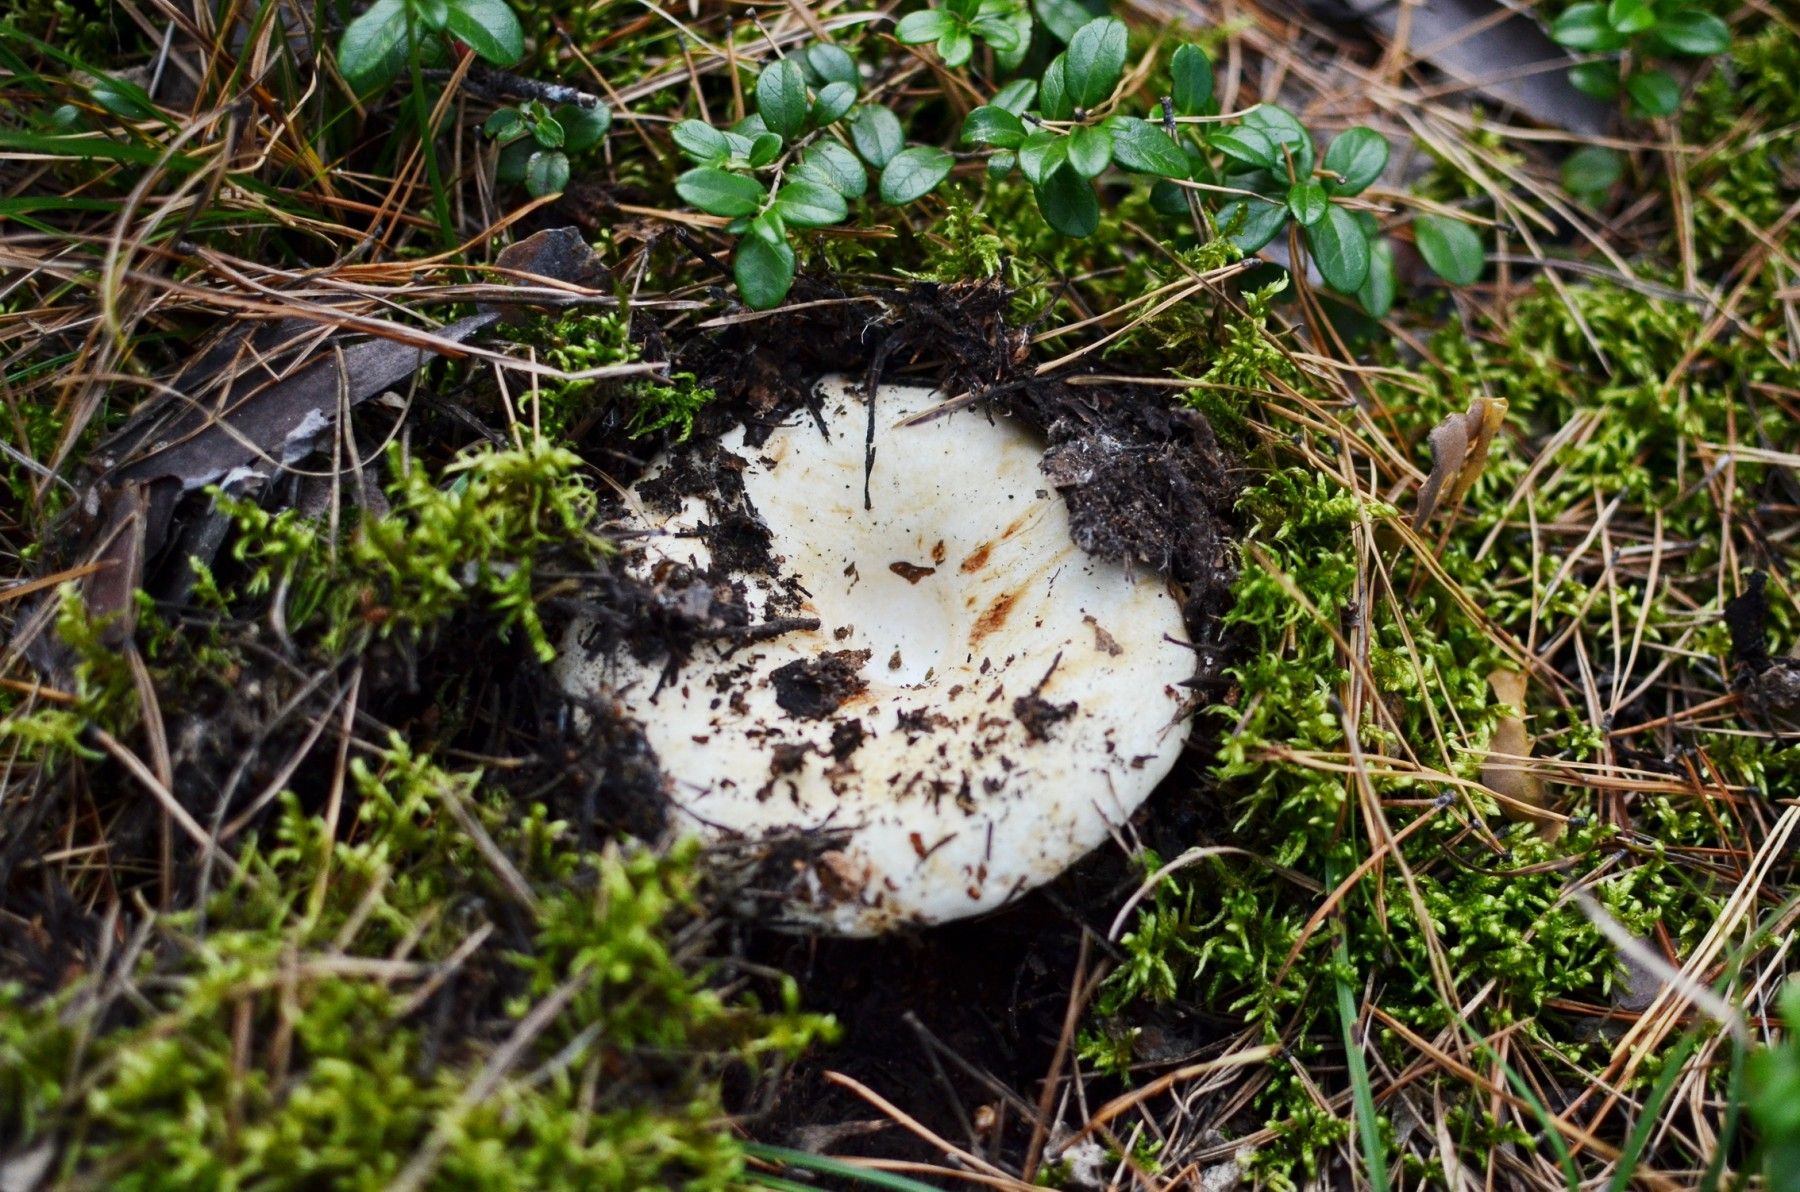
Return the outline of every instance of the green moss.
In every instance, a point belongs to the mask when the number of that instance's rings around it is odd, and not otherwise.
[[[483,789],[478,773],[449,771],[395,741],[386,755],[354,765],[354,830],[346,840],[326,842],[318,819],[287,798],[276,829],[240,853],[241,874],[200,913],[166,916],[129,977],[137,995],[121,1003],[98,982],[78,982],[50,1001],[34,1002],[15,986],[0,993],[0,1133],[27,1144],[42,1137],[68,1143],[59,1160],[62,1178],[124,1189],[303,1186],[381,1188],[425,1154],[433,1186],[464,1188],[727,1188],[740,1182],[744,1160],[723,1120],[716,1075],[724,1068],[792,1055],[829,1031],[825,1021],[795,1012],[791,985],[774,1012],[712,988],[695,931],[700,907],[694,851],[609,848],[586,855],[571,847],[567,827]],[[537,901],[528,936],[502,930],[472,954],[458,955],[510,895],[447,806],[459,801],[513,864]],[[440,1034],[443,1012],[489,1022],[475,1034]],[[420,989],[448,978],[440,994],[420,1000]],[[527,1030],[528,1017],[548,1003],[554,1011]],[[501,1060],[509,1036],[523,1049]]]

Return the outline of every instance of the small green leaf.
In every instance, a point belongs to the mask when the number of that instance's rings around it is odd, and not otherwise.
[[[947,176],[954,165],[954,159],[950,153],[934,146],[913,146],[898,153],[884,166],[877,191],[884,202],[894,205],[901,205],[918,199],[933,189]]]
[[[518,19],[504,0],[449,0],[444,29],[467,45],[478,57],[491,64],[504,67],[516,64],[524,55],[523,31]]]
[[[1027,179],[1035,185],[1041,185],[1047,177],[1067,161],[1067,138],[1040,129],[1032,132],[1018,150],[1019,167]]]
[[[1109,97],[1121,78],[1127,52],[1127,32],[1124,24],[1115,18],[1106,17],[1091,21],[1078,30],[1070,42],[1064,68],[1065,81],[1071,102],[1078,108],[1089,109],[1103,102]]]
[[[751,215],[760,209],[766,194],[762,185],[752,178],[711,167],[700,167],[686,171],[676,181],[676,191],[685,201],[710,214],[727,217]]]
[[[734,260],[734,276],[745,304],[754,310],[768,309],[778,305],[790,290],[795,272],[795,256],[792,248],[784,242],[773,245],[759,235],[747,235],[740,241]]]
[[[1016,116],[1022,115],[1029,107],[1036,96],[1038,87],[1037,81],[1027,78],[1013,81],[1000,89],[992,99],[991,106],[1004,110]]]
[[[1277,165],[1276,148],[1271,138],[1258,129],[1246,126],[1224,128],[1209,134],[1208,143],[1229,159],[1260,169],[1273,170]]]
[[[867,173],[853,152],[836,141],[822,139],[808,149],[796,169],[797,174],[830,186],[847,199],[858,198],[866,192],[868,184]]]
[[[1294,217],[1302,226],[1309,227],[1318,223],[1326,216],[1327,208],[1331,206],[1324,186],[1315,179],[1308,179],[1290,186],[1286,196],[1287,206]]]
[[[1098,14],[1079,0],[1033,0],[1033,9],[1037,17],[1056,39],[1066,44],[1070,42],[1078,31]]]
[[[1579,51],[1604,53],[1619,49],[1625,44],[1626,38],[1611,26],[1606,17],[1606,6],[1596,2],[1577,3],[1565,11],[1552,23],[1550,31],[1552,39],[1562,46]]]
[[[879,169],[884,168],[901,150],[904,144],[904,133],[897,117],[888,108],[878,105],[865,105],[857,110],[850,122],[851,139],[856,149],[869,164]]]
[[[1178,116],[1208,115],[1214,106],[1214,72],[1210,60],[1198,46],[1185,44],[1176,49],[1171,61],[1172,83],[1172,101]]]
[[[904,44],[913,45],[936,41],[957,26],[955,18],[943,9],[926,9],[911,13],[900,19],[895,28],[895,37]]]
[[[937,41],[936,48],[945,66],[955,68],[965,65],[973,55],[973,40],[968,30],[959,26],[947,33]]]
[[[1470,285],[1479,279],[1485,267],[1485,253],[1478,233],[1466,223],[1446,217],[1423,215],[1416,219],[1414,225],[1415,242],[1427,265],[1444,280],[1454,285]]]
[[[1610,0],[1606,13],[1607,23],[1620,34],[1631,34],[1646,30],[1657,23],[1655,8],[1649,0]]]
[[[1625,80],[1625,90],[1641,114],[1658,117],[1671,115],[1679,108],[1681,96],[1680,83],[1671,75],[1661,70],[1647,70],[1634,73]]]
[[[496,181],[507,184],[518,184],[525,181],[527,164],[533,155],[539,151],[533,141],[528,138],[521,138],[507,145],[500,152],[496,166]]]
[[[1017,148],[1026,136],[1023,124],[1015,114],[995,104],[989,104],[974,109],[964,121],[961,138],[963,144],[987,144],[1002,148]]]
[[[1066,86],[1066,54],[1058,54],[1049,64],[1042,75],[1038,98],[1043,117],[1052,120],[1067,120],[1073,117],[1074,106]]]
[[[772,162],[780,153],[784,143],[782,137],[772,132],[766,132],[756,135],[745,158],[752,169],[759,168]]]
[[[1675,53],[1696,56],[1724,53],[1729,47],[1731,37],[1729,27],[1719,18],[1711,13],[1696,9],[1682,9],[1660,20],[1655,27],[1655,38]]]
[[[806,180],[796,180],[783,185],[775,194],[775,209],[787,224],[799,227],[818,227],[836,223],[846,218],[848,211],[844,196],[830,186]]]
[[[809,109],[805,77],[798,64],[790,59],[782,59],[766,66],[757,80],[756,91],[758,112],[767,128],[791,141],[805,130]]]
[[[1106,122],[1112,137],[1114,159],[1126,169],[1167,178],[1186,178],[1191,168],[1186,152],[1160,127],[1138,117],[1114,116]]]
[[[553,117],[543,116],[533,122],[532,133],[535,140],[541,147],[549,149],[564,148],[566,137],[565,130],[560,122]]]
[[[972,32],[1000,54],[1007,54],[1022,49],[1029,31],[1022,31],[1012,20],[1002,17],[984,17],[973,23]]]
[[[1326,152],[1322,168],[1328,173],[1338,175],[1338,180],[1328,180],[1325,185],[1332,195],[1349,196],[1359,194],[1378,179],[1388,163],[1390,148],[1386,139],[1372,129],[1358,126],[1349,129],[1335,137]]]
[[[417,24],[434,33],[441,33],[445,31],[449,16],[448,0],[414,0],[414,19]]]
[[[1288,221],[1290,213],[1284,204],[1274,203],[1258,198],[1239,198],[1227,203],[1219,209],[1217,225],[1222,233],[1246,255],[1254,254],[1272,241]]]
[[[603,103],[598,103],[591,107],[569,104],[559,106],[554,114],[565,130],[565,148],[575,153],[591,148],[599,143],[610,129],[612,121],[612,112],[609,106]]]
[[[348,23],[339,42],[337,58],[338,69],[355,90],[362,92],[385,84],[394,77],[405,57],[407,28],[405,0],[377,0],[369,8]]]
[[[1001,179],[1010,175],[1017,163],[1017,155],[1011,151],[1001,151],[993,154],[987,160],[985,169],[988,176],[994,179]]]
[[[1582,146],[1570,154],[1561,167],[1561,179],[1565,190],[1594,202],[1604,198],[1607,192],[1620,181],[1623,175],[1623,157],[1615,151],[1599,146]]]
[[[687,119],[676,125],[672,134],[674,142],[688,157],[701,164],[714,164],[731,156],[732,148],[726,134],[699,120]]]
[[[1568,78],[1575,89],[1588,96],[1604,101],[1614,100],[1619,94],[1621,87],[1619,64],[1615,61],[1586,62],[1569,69]]]
[[[786,233],[785,224],[779,212],[772,206],[749,218],[748,230],[771,245],[784,245]]]
[[[849,111],[856,99],[857,89],[852,84],[841,82],[832,82],[825,85],[817,94],[811,113],[811,121],[814,127],[823,127],[836,121]]]
[[[1308,247],[1322,277],[1331,288],[1345,294],[1355,294],[1367,279],[1371,257],[1369,242],[1362,228],[1350,212],[1339,206],[1328,204],[1320,219],[1304,230]]]
[[[1075,129],[1068,139],[1067,161],[1077,173],[1086,178],[1096,177],[1110,164],[1113,153],[1113,141],[1108,129],[1096,126],[1082,126]]]
[[[822,83],[844,82],[854,86],[860,86],[860,74],[852,56],[838,45],[819,42],[808,46],[803,55],[804,62]]]
[[[524,117],[517,108],[501,108],[492,113],[483,126],[483,133],[504,143],[516,138],[524,132]]]
[[[539,150],[531,154],[525,167],[525,180],[528,192],[534,197],[560,193],[566,189],[570,176],[570,164],[566,155],[559,150]]]
[[[1098,227],[1099,203],[1092,186],[1065,164],[1051,173],[1035,191],[1040,210],[1048,224],[1061,234],[1078,238],[1091,234]]]
[[[1264,133],[1274,144],[1275,171],[1279,175],[1285,174],[1288,157],[1292,157],[1292,175],[1294,179],[1303,179],[1312,173],[1315,160],[1315,149],[1311,135],[1289,111],[1276,105],[1262,104],[1245,115],[1243,122],[1246,127],[1254,128]]]
[[[1366,312],[1376,318],[1383,318],[1391,311],[1397,294],[1397,276],[1392,245],[1384,239],[1370,239],[1370,258],[1367,277],[1357,292],[1357,296]]]

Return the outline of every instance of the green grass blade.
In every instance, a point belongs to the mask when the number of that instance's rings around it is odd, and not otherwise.
[[[742,1149],[751,1156],[824,1175],[830,1175],[893,1192],[936,1192],[930,1186],[895,1174],[874,1170],[840,1160],[793,1149],[756,1143],[745,1143]],[[804,1186],[782,1180],[776,1183],[764,1183],[764,1187],[793,1188]],[[780,1178],[754,1175],[758,1181],[768,1178]]]

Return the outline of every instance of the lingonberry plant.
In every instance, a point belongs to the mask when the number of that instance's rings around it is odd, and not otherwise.
[[[1584,93],[1609,102],[1624,93],[1635,116],[1671,116],[1680,105],[1681,85],[1669,71],[1643,66],[1646,59],[1676,56],[1700,57],[1724,52],[1730,46],[1730,29],[1715,15],[1677,0],[1614,0],[1574,4],[1559,16],[1550,27],[1553,39],[1569,49],[1605,56],[1574,67],[1569,72],[1571,82]]]
[[[496,169],[497,180],[509,183],[523,183],[534,198],[565,190],[571,171],[569,155],[597,146],[611,126],[612,116],[609,106],[596,102],[590,105],[562,104],[553,109],[540,100],[533,100],[494,111],[483,127],[501,146]]]
[[[890,108],[874,102],[858,103],[860,76],[854,59],[839,46],[821,43],[765,66],[754,85],[755,112],[726,130],[692,118],[675,126],[674,142],[696,165],[677,178],[676,189],[683,199],[704,212],[729,219],[728,231],[740,237],[733,261],[733,274],[745,303],[761,310],[781,302],[792,285],[796,264],[789,229],[823,227],[847,218],[850,202],[862,199],[869,187],[868,166],[880,172],[875,191],[882,202],[898,207],[930,193],[949,173],[955,161],[943,148],[906,144],[902,122]]]

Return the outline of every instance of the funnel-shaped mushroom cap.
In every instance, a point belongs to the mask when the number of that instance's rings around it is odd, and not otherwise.
[[[886,386],[876,394],[873,467],[864,501],[866,404],[859,391],[834,380],[823,384],[820,417],[803,416],[752,448],[737,430],[716,447],[736,458],[714,473],[741,476],[743,494],[659,494],[666,515],[647,511],[640,567],[682,564],[743,586],[752,626],[777,618],[817,617],[819,626],[748,643],[701,643],[670,680],[663,661],[584,649],[577,625],[560,662],[562,683],[577,695],[610,690],[644,729],[671,781],[677,826],[716,841],[807,837],[819,843],[788,875],[783,919],[851,935],[872,935],[900,924],[930,924],[990,910],[1059,875],[1133,812],[1174,764],[1186,734],[1181,683],[1194,669],[1177,601],[1162,580],[1087,555],[1070,542],[1068,514],[1039,469],[1043,446],[1023,428],[969,409],[913,426],[900,425],[941,398],[927,389]],[[773,565],[722,575],[742,552],[722,548],[717,526],[750,514],[767,529]]]

